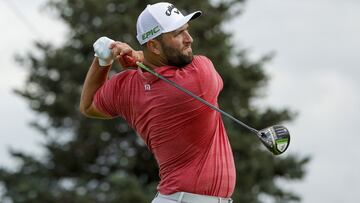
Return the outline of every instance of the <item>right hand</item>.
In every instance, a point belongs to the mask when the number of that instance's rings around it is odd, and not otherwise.
[[[98,57],[100,66],[108,66],[112,64],[113,62],[113,55],[110,49],[110,45],[115,41],[111,39],[103,36],[96,40],[93,46],[96,58],[97,57]]]
[[[113,42],[110,46],[111,51],[112,50],[113,55],[119,62],[122,66],[122,67],[126,68],[133,67],[137,67],[136,62],[136,61],[143,62],[143,52],[141,51],[136,51],[131,48],[128,44],[122,42],[116,41],[117,42]]]

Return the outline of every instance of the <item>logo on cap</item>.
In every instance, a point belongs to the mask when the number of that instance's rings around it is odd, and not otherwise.
[[[170,16],[172,14],[172,10],[175,9],[174,11],[174,13],[179,14],[180,14],[179,10],[176,8],[175,7],[175,6],[171,4],[170,6],[169,4],[167,11],[164,13],[168,16]]]
[[[151,36],[155,35],[156,33],[160,31],[160,30],[159,26],[157,26],[147,32],[143,34],[142,35],[142,40],[145,40]]]

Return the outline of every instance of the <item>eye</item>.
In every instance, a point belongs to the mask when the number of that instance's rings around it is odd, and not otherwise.
[[[181,35],[179,34],[183,33],[183,30],[176,32],[174,36],[176,36],[174,37]]]
[[[176,32],[175,32],[173,36],[176,37],[184,33],[184,32],[188,32],[189,34],[189,28],[187,28],[189,27],[185,28]]]

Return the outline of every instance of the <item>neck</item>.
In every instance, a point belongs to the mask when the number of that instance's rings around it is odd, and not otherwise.
[[[152,54],[144,53],[144,61],[143,63],[148,67],[152,69],[154,69],[158,67],[165,66],[169,65],[166,62],[165,58],[162,57],[157,55],[156,56]]]

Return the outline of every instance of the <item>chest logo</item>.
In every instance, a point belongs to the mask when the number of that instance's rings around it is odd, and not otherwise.
[[[150,84],[148,84],[144,85],[145,92],[146,91],[150,91],[151,89],[151,88]]]

